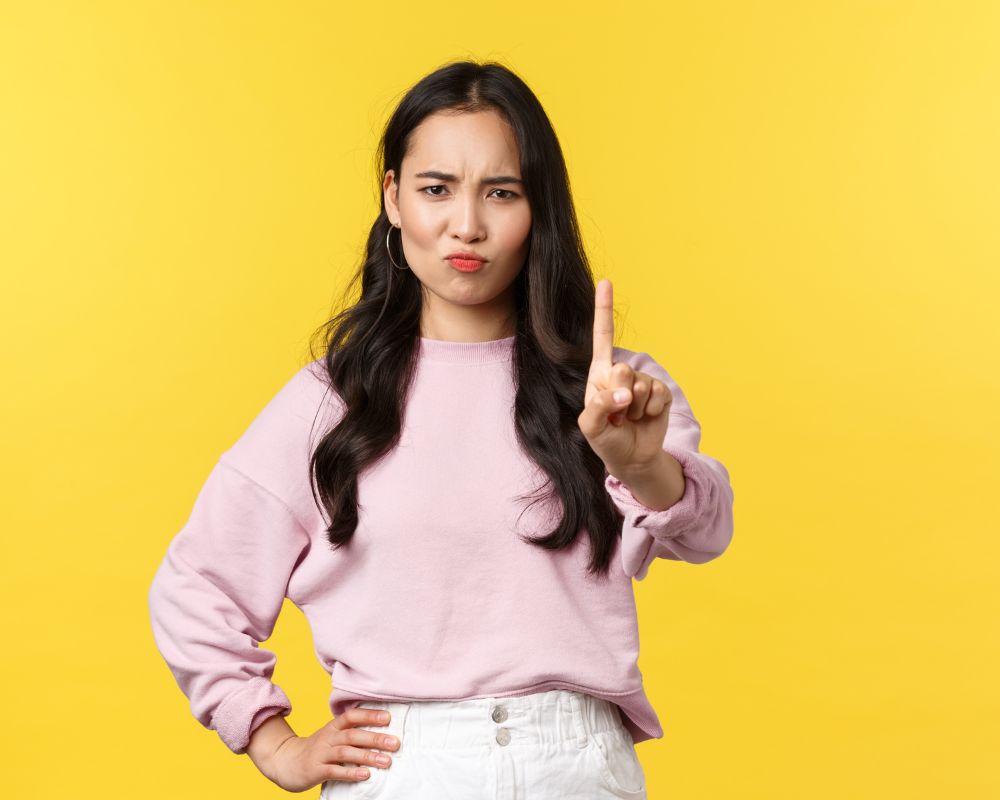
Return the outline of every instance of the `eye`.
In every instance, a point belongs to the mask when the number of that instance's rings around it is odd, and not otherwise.
[[[424,193],[430,196],[438,197],[443,195],[441,194],[430,190],[441,189],[445,189],[445,185],[432,185],[419,190],[420,193]],[[503,200],[510,199],[519,196],[514,191],[498,188],[491,191],[496,192],[500,192],[504,193],[504,196],[498,198]]]

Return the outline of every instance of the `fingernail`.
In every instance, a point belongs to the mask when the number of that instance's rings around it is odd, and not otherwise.
[[[379,715],[379,720],[383,722],[387,722],[389,719],[389,714],[386,712],[381,712]]]
[[[614,400],[618,403],[623,403],[629,399],[629,394],[628,390],[623,389],[619,389],[614,391],[613,396]]]

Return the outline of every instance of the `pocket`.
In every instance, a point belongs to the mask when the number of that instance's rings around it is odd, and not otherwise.
[[[382,787],[390,770],[396,768],[395,757],[395,752],[389,750],[389,755],[395,760],[388,768],[370,764],[359,765],[369,770],[369,777],[365,780],[345,782],[350,790],[348,797],[359,800],[373,798]],[[367,709],[388,710],[389,703],[385,702],[366,702],[358,705]],[[387,726],[381,725],[370,726],[362,725],[355,728],[380,733],[388,732]],[[383,753],[388,752],[380,748],[374,748],[375,752]],[[362,746],[361,749],[368,750],[373,749]]]
[[[591,736],[590,746],[604,779],[607,788],[617,797],[635,800],[646,797],[646,785],[644,771],[638,757],[631,737],[625,727],[610,731],[605,731]]]

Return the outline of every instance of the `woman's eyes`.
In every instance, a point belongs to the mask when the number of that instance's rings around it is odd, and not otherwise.
[[[515,192],[505,189],[497,188],[492,191],[505,193],[505,196],[498,198],[501,199],[510,199],[517,196]],[[434,185],[422,188],[419,192],[423,193],[428,193],[428,190],[446,188],[444,185]],[[428,196],[432,196],[437,197],[442,196],[441,194],[430,192]]]

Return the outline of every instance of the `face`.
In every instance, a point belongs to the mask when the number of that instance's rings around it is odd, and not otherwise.
[[[422,335],[434,338],[474,341],[514,335],[514,308],[513,281],[523,267],[527,256],[532,214],[522,186],[517,142],[510,128],[494,110],[470,113],[440,112],[426,118],[411,134],[409,150],[402,162],[399,175],[389,169],[383,184],[386,212],[391,222],[401,230],[390,235],[393,258],[399,263],[398,242],[401,235],[404,259],[423,286]],[[485,260],[476,271],[463,271],[447,257],[457,251],[473,253]]]

